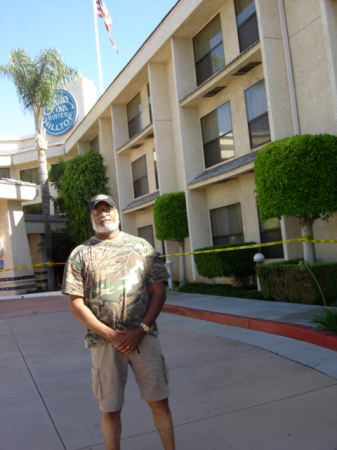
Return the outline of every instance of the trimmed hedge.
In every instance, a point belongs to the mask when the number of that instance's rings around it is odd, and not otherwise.
[[[254,162],[254,170],[257,196],[256,198],[261,219],[266,220],[270,218],[285,216],[300,216],[303,220],[306,215],[314,219],[327,219],[337,211],[337,136],[328,134],[311,135],[307,134],[300,134],[271,142],[259,151]]]
[[[253,258],[257,251],[256,248],[252,248],[233,251],[227,251],[210,253],[194,254],[194,258],[198,274],[207,278],[227,277],[239,284],[246,284],[247,277],[254,275],[255,265]],[[247,245],[255,244],[255,242],[246,242],[248,243],[231,244],[206,247],[197,249],[194,251],[200,251],[220,249],[229,248]]]
[[[309,270],[302,270],[298,264],[291,264],[290,261],[283,262],[261,265],[256,267],[256,271],[259,278],[262,293],[264,297],[277,301],[286,302],[308,304],[325,305],[318,287],[312,275]],[[309,266],[316,278],[322,290],[327,304],[330,305],[337,301],[336,278],[337,280],[337,263],[322,263]]]
[[[163,194],[156,199],[153,210],[156,238],[160,240],[183,240],[189,236],[188,223],[186,207],[186,200],[184,192],[177,192],[175,193]]]

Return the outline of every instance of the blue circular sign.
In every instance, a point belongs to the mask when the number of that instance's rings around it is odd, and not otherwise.
[[[45,108],[43,123],[45,129],[48,134],[53,135],[62,135],[68,132],[73,126],[76,120],[77,116],[77,106],[75,100],[70,93],[64,90],[58,90],[51,109]]]

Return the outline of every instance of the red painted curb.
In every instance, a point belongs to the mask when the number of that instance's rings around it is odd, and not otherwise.
[[[208,311],[194,308],[170,305],[165,304],[162,310],[163,312],[199,319],[221,324],[233,326],[282,336],[306,342],[333,350],[337,351],[337,336],[328,333],[316,331],[313,327],[283,322],[272,321],[268,320],[228,314]]]

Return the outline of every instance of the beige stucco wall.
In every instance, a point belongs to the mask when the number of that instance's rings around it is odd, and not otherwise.
[[[329,67],[328,50],[324,34],[320,5],[317,0],[299,0],[295,2],[289,0],[285,0],[285,8],[287,20],[295,83],[301,134],[308,133],[315,134],[324,132],[331,133],[336,133],[336,117],[334,111],[336,107],[332,101],[331,91],[332,87],[329,75]]]
[[[12,200],[0,199],[0,221],[1,237],[4,248],[3,258],[4,264],[4,269],[12,269],[24,266],[31,265],[32,263],[23,214],[20,201]],[[8,272],[1,272],[0,278],[9,278],[33,275],[33,268],[24,268],[22,269],[12,270]],[[27,280],[11,280],[5,283],[1,283],[1,287],[14,287],[22,285],[35,285],[34,278]],[[20,293],[25,293],[28,289],[12,289],[9,291],[0,291],[0,295],[4,295]]]
[[[29,233],[28,235],[28,239],[30,250],[32,260],[32,264],[38,264],[42,262],[46,262],[46,259],[43,251],[41,245],[42,241],[42,237],[40,233],[33,234]]]
[[[0,199],[0,238],[2,242],[3,248],[3,254],[0,259],[4,261],[4,269],[14,268],[11,236],[11,227],[8,214],[8,199]],[[12,276],[5,272],[1,273],[0,274],[1,279],[6,276]]]

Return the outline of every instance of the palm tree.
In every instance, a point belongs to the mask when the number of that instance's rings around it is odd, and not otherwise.
[[[65,65],[63,56],[58,49],[47,47],[39,52],[33,60],[24,49],[20,48],[10,51],[9,64],[0,66],[0,75],[12,80],[16,87],[19,99],[25,109],[33,113],[35,122],[35,143],[38,154],[38,159],[41,190],[47,261],[52,261],[51,229],[50,220],[50,201],[46,152],[48,145],[46,139],[46,131],[43,124],[44,109],[52,106],[57,90],[64,86],[66,83],[80,78],[79,73],[74,69]],[[50,292],[54,288],[53,266],[48,266],[48,288]]]

